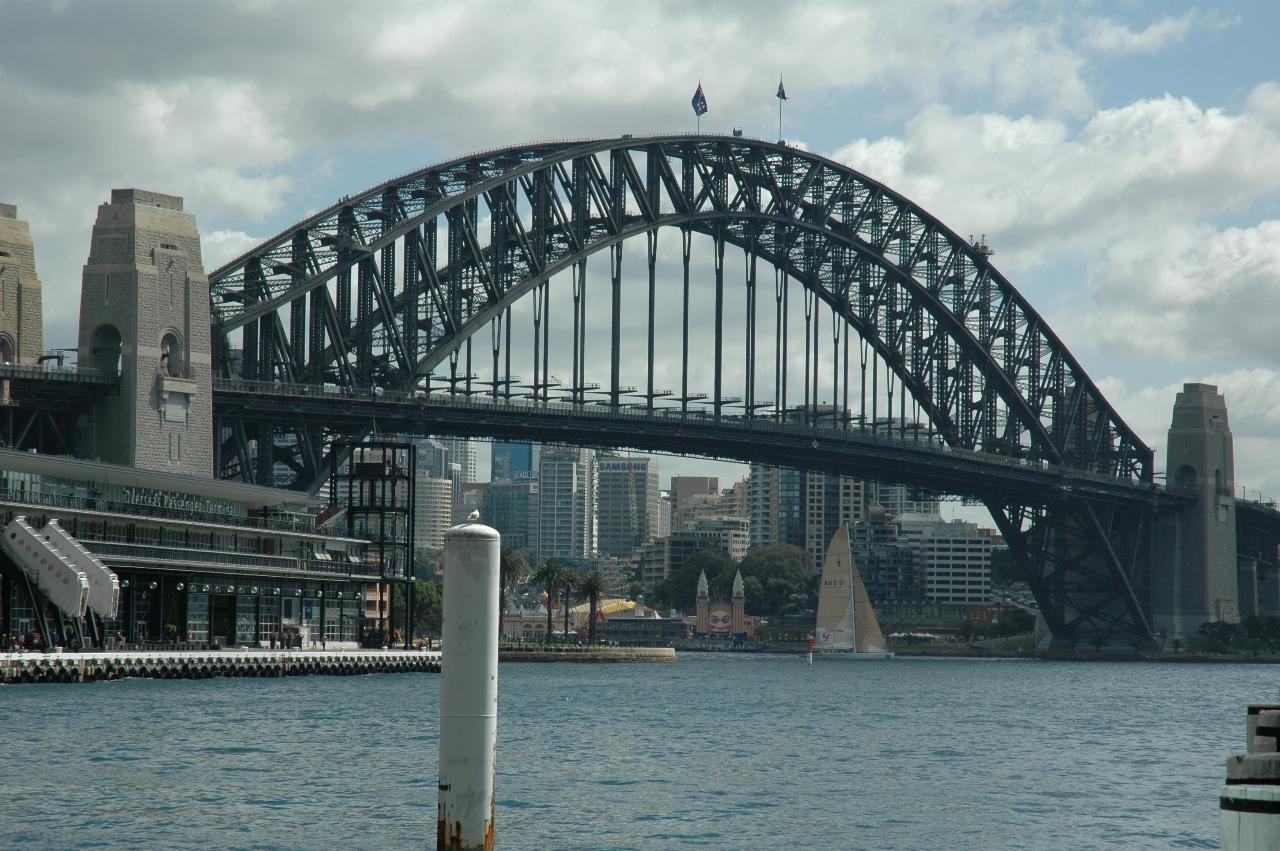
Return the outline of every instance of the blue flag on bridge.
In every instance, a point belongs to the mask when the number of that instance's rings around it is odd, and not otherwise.
[[[779,100],[786,100],[787,97],[783,83],[782,79],[780,76],[779,84],[777,89],[776,96]]]
[[[700,82],[692,98],[691,104],[696,116],[701,116],[708,111],[707,101]]]

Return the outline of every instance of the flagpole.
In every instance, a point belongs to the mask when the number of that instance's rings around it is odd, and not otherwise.
[[[783,138],[782,133],[782,111],[783,101],[780,97],[778,100],[779,106],[779,127],[778,138],[780,142]]]

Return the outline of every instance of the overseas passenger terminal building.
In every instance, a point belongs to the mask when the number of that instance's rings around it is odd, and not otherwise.
[[[209,296],[194,217],[182,210],[182,198],[125,188],[99,207],[83,270],[77,366],[63,366],[60,355],[45,353],[42,341],[40,287],[28,228],[13,205],[0,204],[0,445],[0,502],[0,636],[74,647],[162,641],[267,646],[280,639],[348,648],[389,636],[388,582],[408,580],[408,557],[354,536],[351,511],[305,494],[214,479],[215,430],[212,409]],[[80,399],[72,415],[65,402]],[[45,435],[32,452],[35,433]]]

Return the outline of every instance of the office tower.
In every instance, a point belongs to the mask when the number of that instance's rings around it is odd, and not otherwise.
[[[639,547],[652,541],[657,537],[660,523],[659,484],[658,464],[652,457],[633,457],[611,454],[602,454],[597,459],[598,553],[603,556],[628,556]]]
[[[586,558],[595,555],[596,539],[597,481],[594,452],[589,449],[558,448],[542,450],[539,465],[539,542],[541,557]]]
[[[438,440],[450,452],[450,461],[458,464],[460,468],[460,480],[462,484],[470,484],[478,481],[477,465],[477,450],[475,442],[469,438],[449,437],[443,437]]]
[[[492,446],[491,481],[528,481],[536,478],[537,448],[530,442],[511,442],[495,441]]]
[[[672,515],[674,524],[679,515],[683,502],[691,496],[698,494],[719,494],[719,482],[718,477],[688,476],[672,476],[670,484],[670,493],[672,501]]]

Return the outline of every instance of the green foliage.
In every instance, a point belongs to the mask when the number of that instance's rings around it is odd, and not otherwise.
[[[1012,608],[1006,610],[998,623],[982,626],[971,624],[965,624],[961,626],[958,635],[962,640],[973,640],[998,638],[1029,633],[1033,631],[1035,626],[1035,615],[1030,612],[1020,608]]]
[[[415,580],[414,591],[413,636],[438,636],[441,630],[442,620],[443,586],[439,579],[425,580]]]
[[[816,605],[815,586],[817,575],[810,554],[800,547],[784,545],[771,547],[758,547],[749,551],[739,566],[743,577],[747,611],[752,614],[770,616],[796,613]]]
[[[557,558],[552,557],[547,559],[545,563],[529,578],[531,582],[542,585],[547,594],[546,605],[546,641],[551,642],[553,632],[551,607],[556,595],[562,572],[565,569]]]
[[[585,596],[589,602],[588,642],[593,645],[596,640],[596,619],[600,598],[605,589],[605,580],[602,574],[597,570],[590,570],[578,583],[577,589],[581,595]]]
[[[415,578],[429,581],[436,576],[438,569],[442,567],[443,561],[443,551],[432,547],[419,546],[414,548],[413,569],[413,574]]]
[[[731,589],[736,564],[722,549],[709,548],[697,552],[686,559],[679,569],[662,581],[655,589],[656,602],[667,607],[674,607],[684,610],[692,610],[695,601],[698,578],[701,572],[705,570],[712,595],[727,595]]]
[[[1250,616],[1242,621],[1240,628],[1245,643],[1252,654],[1256,656],[1262,653],[1275,653],[1280,646],[1280,618],[1272,616]]]
[[[992,582],[996,585],[1008,585],[1024,581],[1025,578],[1011,550],[1006,547],[992,549],[991,560]]]
[[[1244,635],[1239,625],[1223,621],[1216,621],[1203,623],[1198,629],[1198,633],[1205,638],[1207,649],[1211,652],[1225,653],[1234,651],[1237,647],[1243,643]]]

